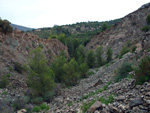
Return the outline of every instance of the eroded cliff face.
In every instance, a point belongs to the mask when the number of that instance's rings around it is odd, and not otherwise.
[[[120,52],[125,45],[130,42],[131,46],[134,45],[138,44],[139,45],[145,36],[144,34],[146,34],[140,29],[142,28],[147,24],[146,19],[147,15],[150,14],[150,7],[143,7],[145,8],[141,8],[134,12],[126,16],[119,22],[113,26],[109,29],[103,32],[96,36],[87,44],[86,49],[89,50],[91,49],[96,50],[97,47],[101,45],[103,48],[105,53],[108,47],[111,47],[113,51],[114,57],[120,54]]]
[[[67,56],[68,56],[67,47],[64,45],[59,41],[55,39],[38,39],[37,36],[29,33],[23,33],[19,31],[15,31],[11,34],[7,35],[0,33],[0,75],[6,74],[4,75],[10,74],[10,78],[12,85],[14,80],[15,83],[18,81],[18,85],[20,83],[21,85],[26,86],[24,83],[25,81],[25,75],[27,75],[23,72],[24,73],[19,73],[16,71],[15,70],[15,63],[18,63],[22,65],[26,64],[29,51],[37,47],[37,46],[41,46],[43,51],[49,62],[50,63],[53,59],[54,58],[60,54],[63,49],[65,51]],[[14,84],[15,87],[16,84]],[[22,76],[19,76],[20,75]]]

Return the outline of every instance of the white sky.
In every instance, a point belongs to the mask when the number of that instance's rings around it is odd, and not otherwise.
[[[35,28],[47,27],[51,27],[55,25],[61,25],[70,24],[78,22],[97,21],[103,21],[115,19],[123,17],[128,14],[134,11],[144,4],[150,2],[149,0],[0,0],[0,16],[2,19],[6,19],[10,21],[12,23],[28,27]]]

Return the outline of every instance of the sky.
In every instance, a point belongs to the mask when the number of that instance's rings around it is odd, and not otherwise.
[[[6,19],[10,21],[11,23],[24,26],[33,28],[52,27],[55,25],[61,25],[72,24],[78,22],[99,21],[104,21],[116,19],[121,18],[132,12],[136,10],[144,4],[150,2],[149,0],[1,0],[0,5],[0,15],[1,19]]]

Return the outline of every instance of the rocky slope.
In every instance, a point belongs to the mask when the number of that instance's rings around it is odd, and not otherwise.
[[[67,49],[67,47],[65,46],[59,41],[55,39],[48,40],[44,39],[38,39],[37,36],[34,35],[29,33],[23,33],[19,31],[14,31],[12,34],[8,35],[0,34],[0,75],[10,75],[11,87],[15,86],[16,87],[25,87],[25,79],[24,81],[25,74],[24,72],[20,73],[16,71],[15,70],[16,63],[22,66],[26,63],[28,54],[31,49],[38,47],[36,46],[41,46],[43,51],[44,52],[46,57],[48,58],[49,62],[55,57],[59,55],[62,50],[64,50],[68,56]]]
[[[104,32],[103,32],[96,36],[94,36],[92,40],[87,44],[86,49],[88,50],[92,49],[94,50],[99,46],[101,45],[104,49],[105,52],[107,48],[110,47],[112,48],[114,55],[114,57],[118,55],[124,46],[126,46],[129,42],[132,46],[133,45],[140,43],[143,38],[143,36],[144,32],[140,29],[143,28],[146,24],[146,18],[150,11],[150,7],[144,7],[144,6],[142,7],[136,11],[126,16],[119,22],[109,29]]]

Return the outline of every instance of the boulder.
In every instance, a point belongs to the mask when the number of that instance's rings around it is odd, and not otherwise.
[[[88,113],[94,113],[94,111],[98,109],[102,109],[102,103],[98,101],[97,101],[88,109]]]
[[[143,100],[141,98],[137,98],[131,101],[130,102],[129,106],[132,107],[139,106],[137,105],[142,105],[143,104]]]

